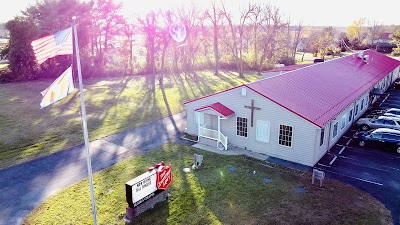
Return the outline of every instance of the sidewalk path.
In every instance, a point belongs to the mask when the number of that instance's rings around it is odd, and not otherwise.
[[[52,195],[65,188],[87,177],[86,154],[85,156],[84,145],[80,145],[63,151],[22,164],[11,167],[0,171],[0,225],[21,224],[24,218],[35,208]],[[102,139],[94,141],[90,143],[90,148],[93,172],[106,168],[118,162],[134,156],[136,156],[163,144],[172,141],[186,142],[179,138],[186,125],[186,116],[184,111],[178,114],[112,135]]]

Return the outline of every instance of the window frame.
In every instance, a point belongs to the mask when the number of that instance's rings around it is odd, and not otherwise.
[[[352,120],[353,114],[353,109],[350,109],[349,113],[348,122],[349,124]]]
[[[332,134],[332,139],[334,139],[337,135],[338,137],[338,122],[339,124],[338,120],[334,125],[333,127]]]
[[[284,124],[279,124],[278,140],[278,144],[285,147],[292,148],[293,144],[293,136],[294,131],[293,126],[291,126]],[[284,136],[287,134],[282,133],[281,135],[282,126],[290,128],[289,133],[291,134],[289,135],[287,140],[282,139],[280,138]],[[291,145],[282,144],[286,142],[287,142]],[[284,129],[283,131],[285,131]]]
[[[248,133],[249,135],[248,128],[248,118],[244,117],[241,117],[237,116],[236,119],[236,136],[242,137],[244,138],[248,138]],[[240,131],[238,125],[238,121],[239,117],[240,119],[244,119],[246,120],[245,123],[246,124],[245,131]],[[240,132],[244,132],[245,135],[240,135]]]
[[[325,127],[323,127],[322,129],[321,127],[320,138],[320,145],[321,147],[324,143],[325,131]]]
[[[347,125],[346,122],[347,118],[347,114],[344,114],[341,119],[341,128],[339,129],[343,130],[346,126]]]

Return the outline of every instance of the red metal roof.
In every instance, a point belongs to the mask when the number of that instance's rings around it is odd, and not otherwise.
[[[390,35],[392,33],[385,32],[387,33],[382,33],[380,37],[380,39],[385,40],[391,40]]]
[[[308,66],[313,65],[311,64],[296,64],[294,65],[290,65],[282,67],[276,68],[266,71],[264,72],[281,72],[279,71],[285,72],[295,70]]]
[[[214,110],[225,117],[228,117],[234,114],[234,111],[233,111],[219,102],[217,102],[210,105],[195,109],[195,111],[200,111],[211,108],[212,109]]]
[[[369,60],[367,64],[355,54],[320,63],[314,64],[304,69],[288,72],[279,76],[272,77],[261,80],[245,85],[254,91],[318,126],[322,127],[362,95],[367,92],[390,72],[400,65],[400,61],[371,50],[366,50],[363,55],[369,55]]]

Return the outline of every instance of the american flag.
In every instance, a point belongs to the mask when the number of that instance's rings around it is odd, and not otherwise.
[[[48,59],[54,57],[58,55],[69,55],[73,54],[72,33],[72,27],[67,29],[63,30],[51,35],[35,40],[31,44],[38,64],[42,64],[44,62]]]
[[[62,73],[50,86],[43,91],[41,93],[43,97],[41,102],[40,104],[41,108],[43,108],[65,97],[74,90],[74,86],[71,67],[70,67]]]

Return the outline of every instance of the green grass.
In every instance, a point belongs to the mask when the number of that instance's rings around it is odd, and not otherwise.
[[[240,156],[225,156],[203,151],[192,147],[176,144],[167,144],[145,154],[119,163],[94,175],[95,196],[97,209],[98,224],[124,224],[123,218],[125,214],[126,201],[124,183],[145,172],[147,168],[155,163],[162,161],[173,165],[173,180],[170,186],[170,196],[168,201],[160,203],[153,209],[144,213],[134,220],[132,224],[197,224],[201,225],[212,224],[357,224],[368,225],[391,224],[390,212],[379,202],[366,193],[353,187],[334,180],[326,179],[322,188],[311,184],[311,174],[292,170],[272,164],[265,166]],[[88,181],[84,180],[71,186],[50,198],[36,209],[25,219],[24,224],[92,224],[92,220]],[[193,153],[204,154],[203,168],[185,174],[182,169],[191,165]],[[297,187],[303,187],[306,191],[302,193],[298,193],[293,190]],[[272,183],[263,183],[263,178],[272,178]],[[235,173],[228,170],[232,166],[236,168]]]
[[[192,99],[255,80],[260,79],[260,76],[247,73],[245,79],[239,79],[237,73],[228,71],[222,72],[219,77],[214,76],[212,71],[201,71],[196,74],[178,75],[165,77],[163,91],[157,86],[154,96],[146,87],[146,79],[142,76],[136,76],[124,77],[116,79],[84,81],[84,88],[89,138],[94,140],[171,115],[184,110],[184,102]],[[37,157],[43,156],[84,143],[81,124],[79,94],[78,89],[57,103],[41,109],[39,105],[41,100],[40,92],[49,86],[54,80],[17,83],[0,84],[0,169],[31,160]]]

